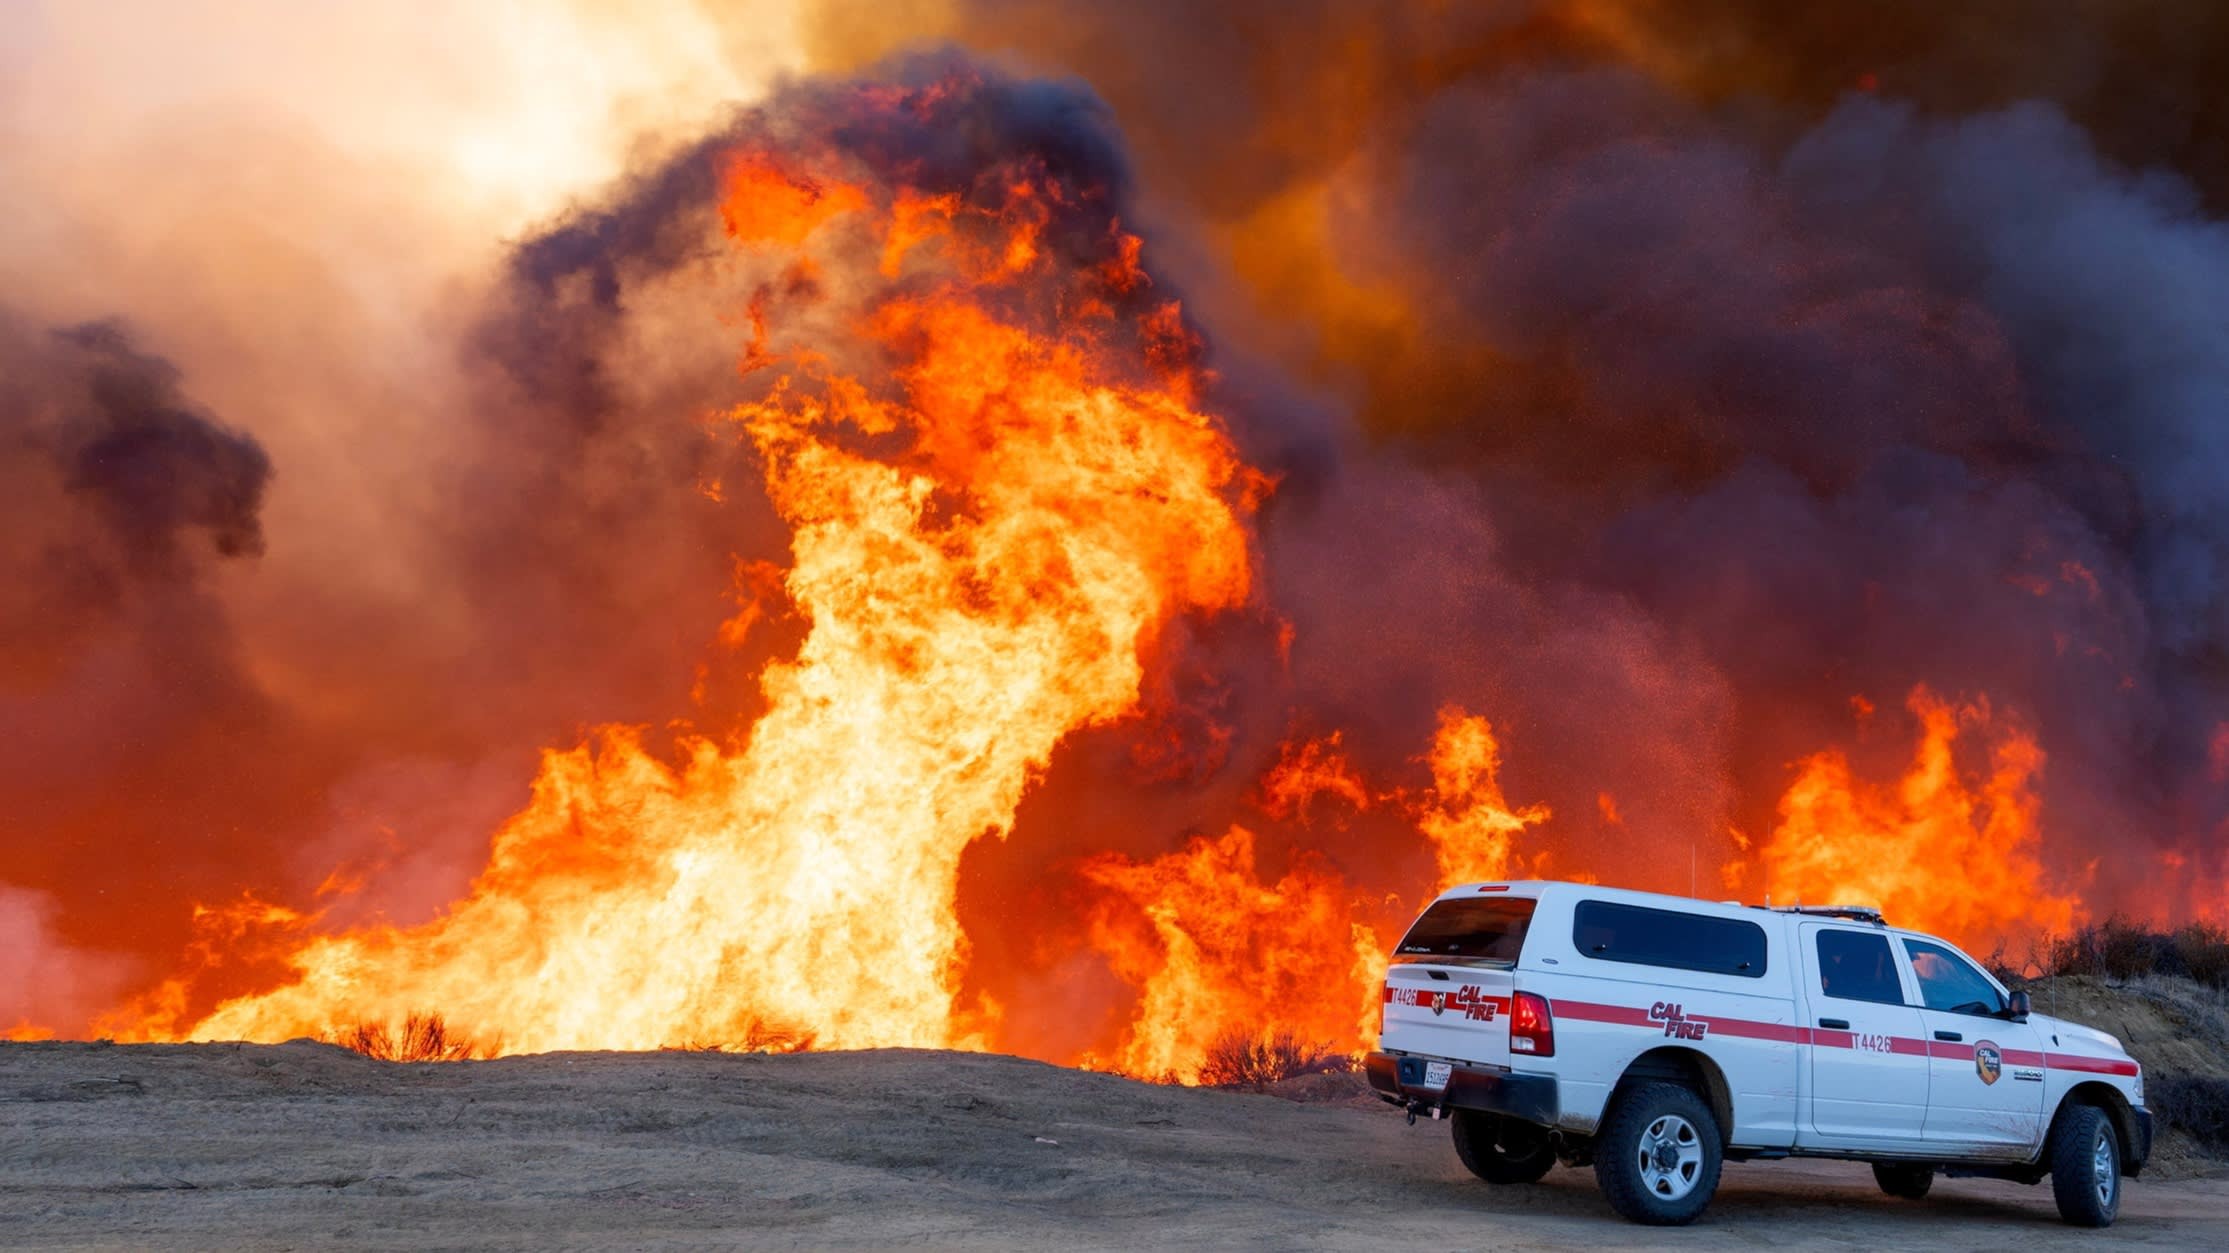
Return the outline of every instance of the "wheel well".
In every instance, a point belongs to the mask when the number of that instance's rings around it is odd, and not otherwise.
[[[1734,1125],[1731,1092],[1722,1072],[1713,1060],[1696,1050],[1676,1047],[1662,1047],[1640,1054],[1623,1072],[1613,1090],[1612,1099],[1629,1086],[1639,1083],[1660,1081],[1679,1083],[1704,1096],[1718,1122],[1722,1144],[1730,1142]]]
[[[2062,1099],[2052,1121],[2053,1128],[2068,1108],[2088,1106],[2103,1110],[2114,1129],[2122,1161],[2126,1162],[2136,1142],[2137,1132],[2134,1113],[2125,1096],[2112,1085],[2097,1081],[2090,1081],[2075,1085]],[[2048,1134],[2046,1140],[2047,1147],[2051,1138]]]

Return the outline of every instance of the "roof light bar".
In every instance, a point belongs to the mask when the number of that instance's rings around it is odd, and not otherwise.
[[[1766,906],[1774,911],[1804,915],[1834,917],[1885,925],[1885,918],[1880,908],[1869,906],[1845,905],[1825,905],[1821,906]]]

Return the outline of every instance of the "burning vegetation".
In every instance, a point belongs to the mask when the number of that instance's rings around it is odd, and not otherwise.
[[[406,1015],[397,1026],[381,1021],[359,1022],[330,1032],[327,1040],[375,1060],[407,1063],[464,1061],[496,1056],[498,1049],[452,1035],[440,1014],[414,1012]]]
[[[1263,1089],[1284,1080],[1304,1075],[1344,1071],[1353,1068],[1352,1056],[1321,1041],[1311,1041],[1285,1027],[1256,1032],[1230,1031],[1211,1041],[1194,1080],[1201,1086]]]
[[[1248,516],[1263,486],[1196,403],[1195,344],[1174,301],[1153,293],[1106,188],[1030,149],[979,153],[921,186],[896,182],[899,156],[837,142],[861,126],[897,148],[981,114],[998,89],[962,77],[908,89],[857,87],[822,95],[781,137],[771,121],[745,127],[711,162],[717,203],[688,207],[692,224],[717,209],[748,334],[737,357],[759,394],[718,419],[757,451],[768,497],[792,533],[785,608],[810,624],[793,655],[767,664],[755,681],[764,709],[744,736],[681,738],[669,760],[624,728],[545,760],[532,805],[504,826],[469,896],[431,923],[315,937],[288,957],[300,977],[182,1027],[199,1036],[286,1036],[333,1015],[425,1002],[512,1049],[653,1048],[678,1038],[750,1043],[759,1021],[799,1023],[820,1048],[984,1046],[998,1029],[997,1005],[961,997],[964,943],[954,904],[960,855],[973,840],[1005,833],[1028,779],[1070,729],[1120,717],[1137,701],[1142,662],[1178,613],[1236,608],[1249,599]]]
[[[978,1047],[1198,1084],[1259,1084],[1351,1054],[1372,1037],[1387,947],[1431,893],[1457,881],[1543,876],[1776,902],[1858,902],[1982,950],[2072,935],[2117,909],[2174,928],[2229,922],[2229,703],[2218,426],[2229,247],[2205,204],[2111,166],[2064,117],[2015,108],[1948,123],[1858,92],[1829,110],[1793,91],[1770,135],[1719,108],[1723,92],[1789,82],[1746,62],[1697,77],[1696,52],[1619,5],[1548,5],[1532,22],[1354,31],[1209,125],[1174,117],[1109,47],[1180,47],[1164,5],[1095,16],[1122,39],[1033,50],[1110,87],[1022,76],[954,52],[877,61],[857,77],[801,78],[513,248],[461,351],[458,447],[424,497],[472,502],[403,553],[462,553],[393,583],[460,589],[426,611],[424,677],[324,696],[313,663],[265,655],[226,590],[268,547],[264,502],[287,472],[118,327],[0,325],[0,433],[31,454],[0,471],[37,551],[10,554],[0,679],[37,696],[5,716],[52,730],[0,771],[12,807],[0,874],[0,1023],[10,1034],[277,1040],[314,1033],[398,1059],[572,1049]],[[1345,82],[1356,115],[1288,134],[1286,92]],[[177,884],[131,858],[88,861],[92,831],[133,847],[201,849]],[[1028,43],[1004,7],[960,4],[943,34]],[[2072,241],[2104,233],[2127,244],[2116,285]],[[122,725],[154,748],[106,766],[88,748]],[[150,711],[123,698],[177,673],[202,677]]]

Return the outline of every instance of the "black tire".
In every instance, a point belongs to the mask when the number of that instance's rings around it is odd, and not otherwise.
[[[1686,1225],[1702,1213],[1714,1195],[1722,1165],[1721,1131],[1707,1102],[1691,1089],[1670,1082],[1640,1083],[1616,1095],[1595,1144],[1595,1168],[1599,1186],[1614,1211],[1628,1220],[1649,1225]],[[1651,1155],[1645,1167],[1643,1157],[1645,1145]]]
[[[1891,1196],[1915,1201],[1923,1199],[1930,1190],[1935,1173],[1934,1166],[1922,1164],[1888,1163],[1875,1163],[1872,1169],[1881,1191]]]
[[[1555,1164],[1556,1156],[1546,1128],[1477,1111],[1456,1110],[1452,1119],[1453,1140],[1460,1160],[1473,1174],[1491,1184],[1529,1184],[1537,1181]]]
[[[2116,1132],[2104,1111],[2092,1106],[2063,1107],[2053,1127],[2050,1139],[2051,1176],[2055,1198],[2062,1218],[2071,1225],[2100,1228],[2110,1225],[2115,1219],[2121,1197],[2121,1149]]]

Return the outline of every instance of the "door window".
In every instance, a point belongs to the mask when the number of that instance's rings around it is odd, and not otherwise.
[[[1905,1004],[1905,995],[1887,936],[1876,932],[1821,930],[1815,935],[1821,993],[1831,998],[1895,1005]]]
[[[1945,946],[1906,937],[1903,942],[1919,984],[1923,1004],[1930,1010],[1978,1015],[1998,1015],[2004,1010],[2004,1000],[1993,984],[1970,962]]]

